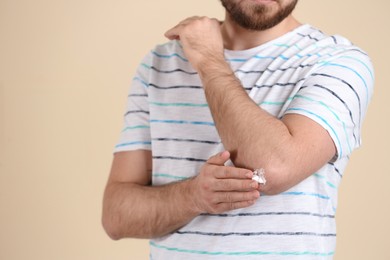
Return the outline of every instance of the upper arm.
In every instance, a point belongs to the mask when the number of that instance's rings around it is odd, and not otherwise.
[[[315,172],[329,162],[348,157],[355,148],[359,147],[362,122],[372,93],[373,85],[373,76],[371,64],[367,56],[359,53],[352,53],[323,64],[305,80],[299,90],[294,95],[282,119],[291,134],[290,142],[282,148],[290,155],[284,158],[289,158],[283,170],[291,173],[288,178],[292,184],[297,183]],[[287,149],[294,146],[292,150]],[[351,58],[352,54],[356,57]]]
[[[294,160],[298,170],[296,171],[307,175],[311,174],[320,168],[333,158],[336,154],[336,148],[333,140],[325,128],[323,128],[320,124],[305,116],[297,114],[288,114],[283,117],[282,121],[287,127],[292,137],[292,145],[297,148],[294,152],[299,156]]]
[[[299,90],[294,95],[284,115],[285,117],[289,114],[300,114],[315,122],[328,132],[334,143],[336,150],[335,160],[350,156],[353,150],[359,147],[361,143],[361,129],[363,120],[367,110],[368,104],[372,95],[374,82],[372,68],[369,58],[361,53],[352,51],[344,53],[344,55],[322,64],[306,78]]]
[[[148,66],[151,64],[151,52],[143,60],[139,66],[133,79],[127,100],[126,107],[126,111],[124,115],[124,125],[120,135],[119,140],[114,150],[114,156],[110,175],[109,179],[109,183],[114,182],[121,182],[134,183],[143,185],[147,185],[151,183],[152,160],[151,151],[151,140],[149,110],[148,85],[150,71]]]
[[[108,184],[115,182],[128,183],[133,183],[143,185],[148,185],[151,183],[152,163],[152,156],[150,150],[131,150],[133,151],[116,152],[114,156],[110,173],[109,177]]]

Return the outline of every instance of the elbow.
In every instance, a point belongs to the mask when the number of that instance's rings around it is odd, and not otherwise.
[[[260,190],[263,194],[268,195],[277,195],[284,192],[292,187],[291,183],[288,178],[290,174],[287,168],[280,165],[275,166],[271,165],[267,165],[269,166],[265,168],[266,173],[265,171],[266,184],[260,186]]]
[[[122,237],[119,231],[119,230],[108,217],[103,214],[102,220],[102,224],[103,228],[106,233],[112,240],[116,241],[121,239]]]
[[[124,238],[131,238],[150,239],[155,238],[160,236],[153,234],[151,229],[143,228],[143,224],[139,224],[134,223],[130,224],[125,227],[124,225],[113,213],[103,212],[102,220],[102,225],[105,232],[112,240],[116,241],[120,240]]]
[[[276,195],[284,192],[290,188],[295,185],[293,175],[293,168],[290,160],[286,157],[281,156],[281,153],[274,153],[274,155],[269,155],[264,157],[264,154],[258,155],[252,153],[250,157],[246,158],[240,157],[237,156],[233,162],[237,167],[247,168],[252,170],[262,168],[265,170],[265,174],[266,184],[260,186],[260,190],[262,194],[269,195]],[[262,157],[262,160],[257,159]]]
[[[288,156],[284,157],[276,156],[270,160],[265,162],[264,164],[266,183],[265,185],[261,185],[260,191],[267,195],[277,195],[287,191],[292,188],[311,175],[312,172],[315,172],[310,167],[304,166],[303,162],[299,160],[299,158]]]

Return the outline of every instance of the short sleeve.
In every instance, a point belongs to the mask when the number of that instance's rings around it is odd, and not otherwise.
[[[349,156],[352,151],[361,145],[361,128],[373,91],[374,79],[373,68],[369,58],[366,54],[359,50],[350,50],[337,57],[324,62],[307,77],[302,86],[295,95],[285,114],[294,113],[304,115],[318,123],[327,130],[334,142],[337,152],[336,160],[344,157]]]
[[[126,106],[126,110],[124,114],[124,121],[123,128],[120,134],[119,140],[114,149],[114,152],[127,151],[140,149],[151,150],[151,140],[149,116],[148,88],[149,82],[149,75],[151,60],[150,52],[138,67],[129,90]]]

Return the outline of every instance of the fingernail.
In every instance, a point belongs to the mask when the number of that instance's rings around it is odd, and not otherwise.
[[[248,178],[252,178],[253,174],[253,173],[249,171],[250,172],[248,172],[244,175]]]
[[[227,151],[226,150],[220,153],[220,157],[223,157],[225,153],[226,155]]]
[[[257,182],[254,181],[250,183],[251,188],[257,188]]]

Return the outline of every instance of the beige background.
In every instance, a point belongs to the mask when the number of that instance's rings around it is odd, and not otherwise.
[[[193,15],[207,15],[223,19],[223,11],[218,0],[117,1],[101,0],[0,0],[0,259],[148,259],[148,242],[143,240],[110,241],[101,228],[100,219],[102,194],[112,158],[112,150],[120,131],[127,92],[135,68],[139,61],[155,44],[164,42],[163,32],[181,19]],[[326,32],[342,34],[367,51],[372,57],[376,70],[376,89],[363,129],[363,147],[354,153],[341,187],[337,216],[338,228],[337,260],[371,259],[380,260],[390,259],[389,243],[390,199],[389,123],[389,88],[390,74],[386,65],[389,60],[389,0],[368,1],[340,0],[317,1],[301,0],[296,15],[301,21],[311,23]]]

